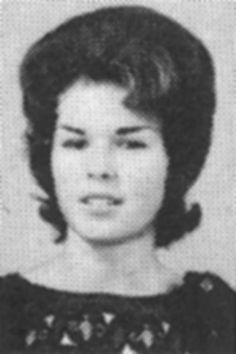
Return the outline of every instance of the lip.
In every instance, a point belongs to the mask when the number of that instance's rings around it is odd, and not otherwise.
[[[116,196],[113,195],[108,193],[89,193],[80,198],[80,201],[85,204],[88,204],[90,199],[104,200],[108,200],[108,202],[112,205],[119,205],[123,202],[123,198]]]
[[[123,199],[114,195],[105,193],[92,193],[84,196],[80,198],[80,202],[82,205],[85,211],[89,213],[90,216],[98,218],[105,218],[110,217],[116,213],[123,202]]]

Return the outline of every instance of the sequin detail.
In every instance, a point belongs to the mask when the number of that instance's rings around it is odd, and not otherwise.
[[[211,280],[207,277],[205,278],[204,278],[202,282],[200,284],[201,288],[206,292],[209,292],[213,290],[214,286]]]

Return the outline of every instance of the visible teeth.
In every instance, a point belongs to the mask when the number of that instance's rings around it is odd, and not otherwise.
[[[88,204],[92,206],[97,207],[110,206],[114,204],[114,201],[111,199],[103,198],[105,199],[93,198],[89,198],[87,201]]]

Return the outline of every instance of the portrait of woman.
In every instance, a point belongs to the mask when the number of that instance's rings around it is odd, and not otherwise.
[[[26,123],[25,141],[31,174],[45,195],[38,198],[40,217],[57,231],[53,248],[60,247],[63,251],[39,267],[22,272],[11,272],[0,276],[0,353],[97,354],[236,354],[235,337],[235,318],[236,292],[226,280],[213,272],[189,270],[183,274],[161,262],[156,251],[170,247],[198,228],[204,213],[198,201],[187,207],[186,196],[200,175],[210,150],[216,105],[216,73],[212,56],[201,40],[178,22],[150,7],[138,5],[120,5],[116,6],[101,6],[97,9],[73,16],[62,22],[35,41],[23,56],[19,68],[19,78],[22,97],[22,105]]]

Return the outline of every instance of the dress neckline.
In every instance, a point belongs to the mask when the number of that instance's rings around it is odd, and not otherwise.
[[[140,295],[135,295],[118,293],[106,292],[79,292],[67,290],[63,290],[47,286],[42,284],[32,282],[32,281],[28,280],[25,276],[18,272],[15,272],[8,275],[7,277],[11,278],[13,282],[16,280],[22,284],[39,292],[46,292],[52,295],[60,295],[64,297],[76,298],[94,300],[99,300],[97,299],[105,300],[109,300],[113,301],[117,299],[117,300],[138,301],[136,302],[145,301],[149,302],[153,300],[157,302],[157,299],[162,299],[165,297],[169,297],[170,295],[175,293],[182,289],[186,284],[187,279],[191,276],[192,272],[188,272],[184,274],[182,283],[175,283],[169,287],[168,291],[154,294]]]

